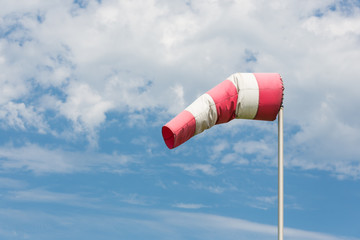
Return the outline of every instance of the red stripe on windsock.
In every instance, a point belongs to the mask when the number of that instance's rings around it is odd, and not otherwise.
[[[259,120],[264,120],[271,121],[275,120],[278,113],[280,109],[282,103],[283,93],[283,83],[280,74],[276,73],[254,73],[259,86],[259,104],[258,111],[254,119]]]
[[[214,100],[216,107],[218,119],[217,118],[216,124],[226,123],[235,118],[235,114],[238,94],[235,86],[231,81],[227,80],[225,80],[207,92],[212,98]]]
[[[193,115],[189,112],[185,110],[184,110],[164,126],[162,128],[162,134],[165,142],[168,148],[171,149],[176,147],[180,145],[188,140],[192,137],[194,136],[196,125],[195,119]]]

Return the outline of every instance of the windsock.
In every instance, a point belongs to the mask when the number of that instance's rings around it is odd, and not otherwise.
[[[219,84],[201,96],[174,118],[162,127],[162,134],[165,142],[168,148],[172,149],[182,144],[194,136],[215,125],[228,122],[235,118],[242,119],[249,119],[271,121],[275,120],[283,101],[283,92],[284,88],[281,76],[277,73],[235,73]]]

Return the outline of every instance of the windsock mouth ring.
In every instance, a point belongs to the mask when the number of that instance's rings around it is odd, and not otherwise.
[[[174,135],[174,134],[170,128],[166,126],[163,126],[162,129],[162,135],[164,139],[165,143],[169,149],[173,149],[174,147],[175,140]]]

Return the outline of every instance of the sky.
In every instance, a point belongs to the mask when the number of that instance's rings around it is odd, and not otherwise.
[[[271,0],[142,0],[26,0],[12,1],[0,0],[0,239],[120,239],[124,240],[163,239],[183,240],[212,239],[277,239],[277,122],[238,120],[215,126],[173,150],[167,148],[161,136],[161,127],[204,93],[236,72],[276,72],[281,74],[285,85],[284,108],[284,212],[285,240],[360,240],[360,112],[356,109],[360,104],[359,90],[360,34],[360,1],[350,0]]]

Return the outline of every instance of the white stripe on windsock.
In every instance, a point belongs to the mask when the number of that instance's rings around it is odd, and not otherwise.
[[[194,116],[196,123],[195,135],[200,133],[207,129],[208,129],[215,125],[218,117],[215,103],[211,96],[206,93],[202,95],[197,99],[189,106],[184,110],[188,111]]]
[[[259,100],[259,88],[258,83],[253,73],[238,73],[231,75],[228,79],[234,84],[238,91],[238,97],[237,102],[236,113],[235,111],[236,118],[247,119],[254,119],[256,115],[258,110]]]

